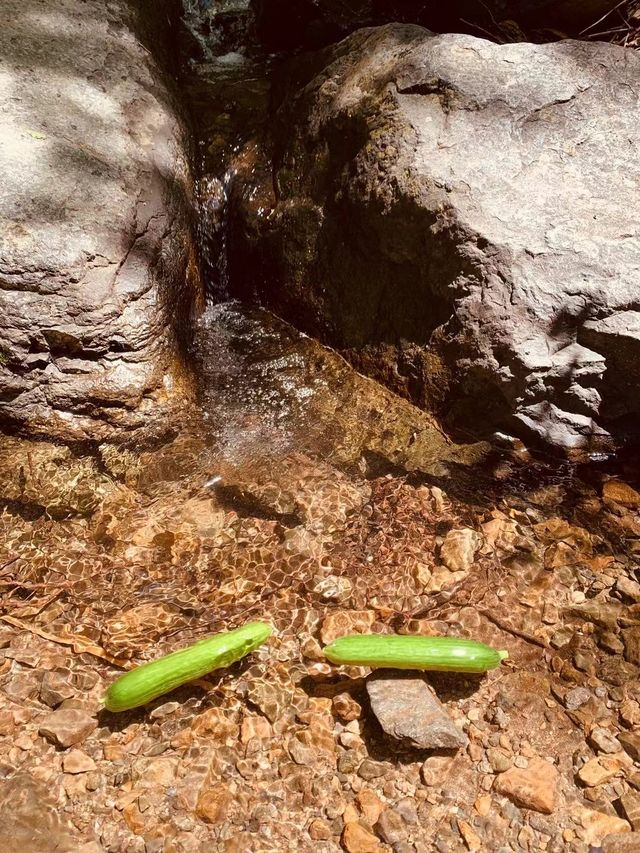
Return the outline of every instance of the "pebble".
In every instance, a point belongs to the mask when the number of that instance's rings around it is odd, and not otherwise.
[[[332,705],[332,711],[337,718],[345,722],[349,722],[360,718],[362,714],[362,706],[348,693],[344,692],[338,694],[333,698]]]
[[[342,844],[349,853],[381,853],[384,849],[376,837],[364,826],[360,822],[354,821],[345,824],[342,836]]]
[[[210,824],[220,824],[225,820],[228,808],[233,798],[232,794],[228,787],[223,783],[219,783],[209,787],[203,787],[198,796],[195,812],[200,819]]]
[[[549,641],[552,647],[558,649],[562,648],[570,642],[574,633],[573,629],[568,626],[563,626],[554,632]]]
[[[272,727],[269,721],[264,717],[260,715],[251,715],[243,718],[240,728],[240,739],[241,743],[246,744],[251,740],[255,738],[260,739],[267,739],[271,737],[273,733]]]
[[[355,801],[362,816],[369,825],[373,826],[378,820],[383,811],[385,810],[386,806],[380,799],[375,792],[367,788],[365,788],[356,795]]]
[[[371,610],[336,610],[328,614],[323,621],[320,634],[322,642],[326,645],[332,642],[339,637],[355,633],[369,633],[375,621],[375,611]]]
[[[497,773],[504,772],[510,768],[513,764],[513,758],[500,749],[491,747],[487,751],[487,759],[493,771]]]
[[[132,778],[136,783],[136,788],[151,788],[158,786],[165,788],[171,785],[175,780],[176,773],[179,760],[174,757],[144,757],[135,761],[131,767],[131,774]]]
[[[618,752],[623,748],[620,742],[608,729],[601,727],[595,727],[590,733],[588,737],[588,742],[594,749],[607,754],[613,754]]]
[[[52,708],[56,707],[66,700],[74,696],[75,690],[69,682],[70,671],[60,671],[52,670],[44,673],[40,687],[40,698],[42,702]]]
[[[359,749],[363,744],[362,738],[359,735],[349,731],[344,731],[339,734],[338,739],[340,744],[347,749]]]
[[[350,774],[356,771],[361,760],[361,756],[355,749],[350,749],[350,750],[338,756],[337,765],[338,771],[345,774]]]
[[[302,742],[297,736],[292,736],[288,739],[287,746],[288,752],[295,763],[302,766],[313,767],[318,761],[318,754],[316,750],[309,745]]]
[[[92,771],[96,769],[95,763],[91,757],[81,750],[73,749],[64,755],[62,763],[63,769],[66,773],[77,774]]]
[[[477,762],[481,761],[483,757],[483,749],[480,743],[471,742],[468,746],[468,754],[472,761]]]
[[[636,762],[640,762],[640,732],[621,732],[618,737],[621,744],[626,753]]]
[[[627,821],[617,817],[595,810],[584,808],[579,808],[576,818],[583,829],[581,833],[581,838],[587,845],[600,846],[608,835],[628,832],[630,827]]]
[[[496,707],[493,714],[493,721],[501,730],[505,730],[509,727],[510,723],[510,718],[501,707]]]
[[[630,599],[636,602],[640,602],[640,583],[637,582],[623,575],[618,578],[616,582],[616,591],[626,598]]]
[[[490,795],[481,795],[475,800],[474,807],[477,813],[482,817],[487,816],[491,810],[492,804],[492,799]]]
[[[173,701],[166,702],[155,708],[149,714],[150,718],[155,719],[163,719],[175,713],[180,707],[180,703]]]
[[[60,709],[51,713],[40,722],[38,732],[49,741],[64,749],[81,742],[97,728],[97,720],[85,711],[78,709]]]
[[[581,687],[575,687],[567,692],[564,699],[564,704],[568,711],[574,711],[587,703],[592,697],[591,692],[585,688]]]
[[[358,775],[366,781],[370,781],[374,779],[379,778],[385,775],[387,771],[386,766],[380,762],[376,762],[370,759],[364,759],[358,768]]]
[[[34,698],[39,694],[41,682],[41,673],[28,671],[30,672],[18,672],[10,676],[2,685],[3,692],[14,701],[20,703],[26,700]]]
[[[366,684],[372,710],[385,733],[420,749],[455,749],[463,747],[468,743],[467,737],[452,721],[441,703],[424,678],[403,672],[399,673],[393,670],[379,670],[368,677]]]
[[[575,652],[573,660],[576,667],[578,669],[589,674],[595,674],[597,667],[597,658],[594,654],[581,650]]]
[[[432,577],[432,572],[429,566],[423,563],[418,563],[413,570],[413,576],[417,584],[421,587],[426,587],[429,583]]]
[[[470,824],[466,821],[457,818],[457,827],[467,847],[467,849],[473,853],[482,849],[482,841]]]
[[[628,699],[621,703],[619,710],[620,717],[623,722],[634,729],[640,727],[640,705],[636,700]]]
[[[331,825],[326,820],[319,818],[315,818],[310,823],[307,831],[312,840],[317,841],[328,841],[332,835]]]
[[[640,850],[640,833],[632,833],[621,831],[616,831],[605,836],[602,840],[602,853],[638,853]]]
[[[418,813],[414,796],[408,796],[400,800],[396,805],[395,810],[403,819],[407,823],[413,825],[417,825],[419,821]]]
[[[403,819],[394,809],[386,809],[380,816],[374,828],[379,837],[386,843],[392,846],[404,840],[407,834],[407,828]]]
[[[434,755],[426,759],[423,763],[421,769],[421,777],[425,785],[431,787],[441,787],[445,784],[449,772],[452,768],[455,760],[449,756],[442,756]]]
[[[468,571],[474,563],[475,556],[482,543],[482,536],[471,528],[452,529],[447,533],[440,550],[440,557],[445,566],[452,572]]]
[[[324,601],[328,601],[344,602],[350,597],[353,588],[353,584],[348,578],[334,575],[330,575],[323,578],[318,579],[312,591],[319,596]]]
[[[590,760],[580,768],[577,775],[581,782],[588,787],[594,787],[603,784],[618,774],[622,766],[620,759],[610,756],[600,756]]]
[[[634,792],[628,792],[620,797],[620,803],[625,816],[631,825],[634,831],[640,831],[640,793]]]
[[[640,627],[633,627],[622,631],[622,638],[624,646],[624,656],[627,661],[635,665],[640,665]]]
[[[554,765],[540,758],[534,758],[529,763],[528,767],[524,769],[513,767],[497,776],[493,786],[497,793],[503,794],[518,806],[549,814],[555,810],[555,799],[559,776],[558,772]]]
[[[602,491],[603,499],[615,502],[624,506],[633,508],[640,505],[640,494],[632,487],[620,480],[612,479],[607,481],[603,484]]]

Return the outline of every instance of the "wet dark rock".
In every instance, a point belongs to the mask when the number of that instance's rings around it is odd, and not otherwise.
[[[452,721],[441,703],[425,679],[412,673],[408,674],[390,670],[379,670],[368,677],[366,684],[372,710],[386,734],[419,749],[457,749],[466,746],[468,740],[466,736]]]
[[[4,227],[0,279],[0,425],[67,440],[99,439],[151,429],[162,412],[166,413],[187,375],[182,354],[184,324],[199,296],[189,221],[191,187],[185,129],[162,69],[138,37],[137,28],[157,46],[165,38],[173,4],[164,0],[152,14],[135,1],[65,0],[57,6],[55,16],[34,26],[32,5],[10,0],[5,5],[7,24],[0,33],[0,49],[10,81],[2,105],[4,119],[0,133],[0,162],[4,188],[0,208]]]
[[[606,442],[618,419],[638,415],[635,372],[632,344],[639,336],[628,296],[633,280],[635,227],[629,227],[628,211],[633,205],[637,164],[630,165],[627,140],[637,136],[638,115],[632,90],[640,68],[640,58],[612,45],[575,43],[498,45],[460,34],[436,36],[416,26],[393,25],[359,31],[334,47],[289,69],[279,110],[274,117],[275,153],[265,185],[278,187],[268,206],[252,207],[239,172],[236,202],[240,222],[231,266],[241,291],[255,293],[307,330],[343,349],[358,367],[441,415],[449,425],[485,433],[504,426],[532,439],[569,449]],[[589,137],[588,146],[575,144],[586,121],[607,125],[607,135]],[[618,341],[625,352],[625,369],[612,355]],[[520,211],[516,218],[499,215],[505,209]],[[617,109],[611,114],[603,106],[614,99]],[[565,152],[551,163],[548,151]]]

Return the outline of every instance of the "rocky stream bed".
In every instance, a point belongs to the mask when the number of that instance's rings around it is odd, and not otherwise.
[[[0,518],[0,580],[3,590],[0,624],[0,846],[7,851],[335,851],[627,851],[636,850],[640,820],[640,585],[637,579],[640,495],[628,481],[634,465],[616,475],[591,465],[541,465],[518,448],[498,453],[487,445],[452,445],[425,414],[354,371],[339,357],[272,317],[230,305],[212,309],[200,326],[207,344],[200,352],[211,395],[176,424],[173,440],[139,453],[104,444],[95,455],[76,457],[49,444],[5,440],[0,458],[3,486],[14,488]],[[276,629],[268,644],[239,663],[138,710],[116,715],[100,709],[100,696],[121,670],[214,632],[259,617]],[[510,650],[509,661],[485,676],[390,674],[330,666],[321,647],[343,633],[362,631],[467,636]],[[237,373],[230,376],[226,359],[232,354]]]
[[[333,853],[522,853],[633,853],[640,850],[640,480],[637,441],[640,325],[638,235],[640,10],[637,0],[492,0],[431,4],[416,0],[183,0],[61,0],[0,0],[8,22],[0,30],[0,564],[0,853]],[[132,712],[109,714],[100,700],[118,674],[201,638],[258,619],[272,623],[273,636],[252,655]],[[346,633],[472,637],[510,653],[487,675],[421,674],[330,665],[322,647]]]

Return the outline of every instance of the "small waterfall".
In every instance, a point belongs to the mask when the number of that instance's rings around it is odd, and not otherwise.
[[[201,269],[204,280],[207,301],[214,304],[222,302],[229,298],[228,242],[229,234],[229,197],[232,183],[236,173],[234,168],[228,168],[221,178],[210,174],[203,174],[197,182],[198,221],[196,229],[198,242],[200,249]]]
[[[196,234],[200,249],[201,268],[208,302],[215,305],[230,298],[229,259],[230,197],[236,170],[234,163],[247,142],[260,132],[266,121],[270,86],[270,57],[265,54],[256,36],[254,8],[250,0],[183,0],[184,25],[192,51],[183,67],[183,83],[189,97],[194,133],[199,142],[199,177],[196,187],[197,217]]]

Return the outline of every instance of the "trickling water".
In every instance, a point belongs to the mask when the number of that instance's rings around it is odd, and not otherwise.
[[[201,271],[204,279],[207,301],[211,303],[219,303],[229,298],[228,240],[229,236],[229,198],[231,186],[235,175],[235,169],[229,167],[220,178],[211,174],[205,174],[198,180],[197,187],[198,218],[196,231],[200,252]]]
[[[225,0],[214,4],[204,0],[184,0],[186,27],[200,47],[186,64],[184,86],[190,101],[192,121],[199,148],[197,194],[198,213],[197,234],[201,255],[201,265],[208,301],[215,304],[229,298],[228,242],[230,221],[229,206],[232,185],[236,174],[234,160],[240,156],[243,148],[259,131],[266,119],[270,85],[269,68],[271,59],[262,53],[253,33],[253,15],[247,0]]]

